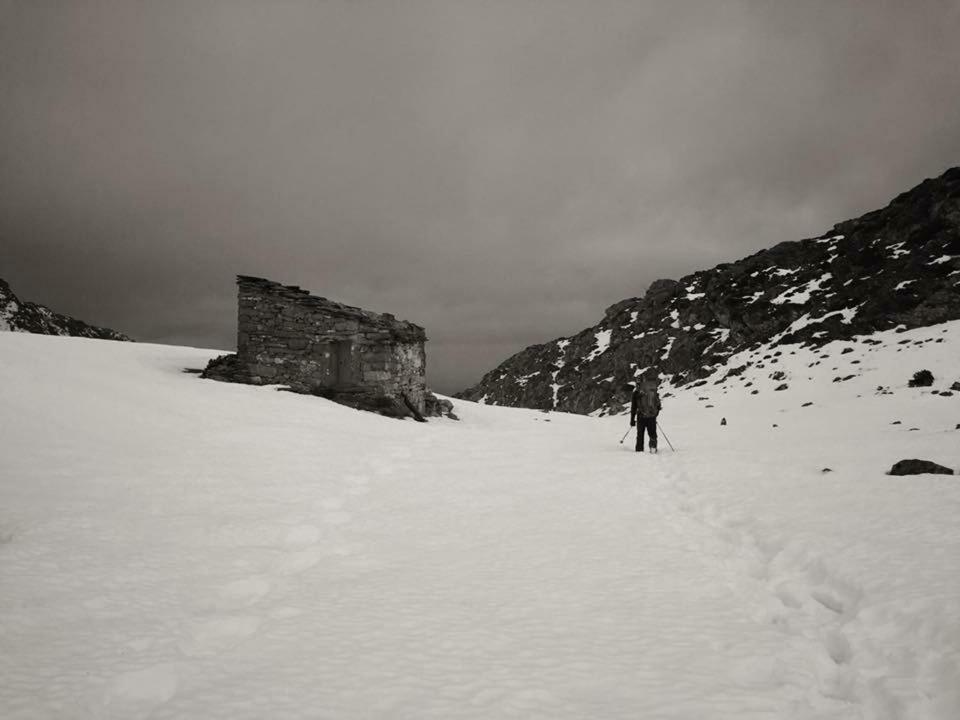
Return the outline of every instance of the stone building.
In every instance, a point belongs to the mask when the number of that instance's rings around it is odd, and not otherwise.
[[[238,322],[237,355],[213,361],[204,373],[206,377],[258,384],[281,384],[297,391],[325,395],[350,404],[369,405],[370,401],[391,399],[423,415],[428,394],[425,383],[425,329],[410,322],[397,320],[393,315],[374,313],[315,296],[295,286],[286,286],[258,277],[238,276]]]

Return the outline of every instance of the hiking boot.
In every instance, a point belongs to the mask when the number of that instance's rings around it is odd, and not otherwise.
[[[657,447],[651,447],[650,450],[651,453],[656,454],[658,453],[658,451]]]

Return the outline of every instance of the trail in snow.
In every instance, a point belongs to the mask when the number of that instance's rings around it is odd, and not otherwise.
[[[314,398],[203,381],[179,372],[210,357],[209,351],[0,334],[0,356],[20,381],[1,387],[0,434],[6,444],[0,463],[0,640],[0,710],[5,718],[350,717],[694,718],[952,718],[960,703],[954,688],[959,647],[955,562],[960,543],[954,520],[960,499],[955,478],[879,478],[858,468],[871,425],[845,443],[836,437],[838,406],[780,413],[771,397],[752,411],[718,391],[710,413],[692,395],[666,399],[664,421],[680,453],[640,456],[617,444],[625,421],[458,404],[463,422],[405,423],[363,414]],[[898,435],[914,447],[935,447],[932,431]],[[773,412],[789,435],[778,435],[760,418]],[[862,413],[868,417],[885,398],[868,398]],[[714,424],[718,411],[732,416],[725,429]],[[821,475],[820,459],[836,472]]]

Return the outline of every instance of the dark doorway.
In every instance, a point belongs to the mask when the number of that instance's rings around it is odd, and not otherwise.
[[[347,386],[355,384],[357,379],[354,371],[353,346],[353,342],[348,340],[343,341],[338,341],[334,343],[335,356],[334,369],[334,381],[336,386],[341,387]]]

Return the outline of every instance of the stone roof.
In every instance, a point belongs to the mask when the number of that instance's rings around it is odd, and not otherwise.
[[[237,282],[241,289],[275,297],[302,307],[310,312],[319,312],[335,317],[357,320],[369,326],[388,332],[397,339],[404,342],[422,342],[427,340],[424,327],[407,321],[399,320],[389,313],[378,313],[351,306],[323,297],[312,295],[298,286],[290,286],[256,276],[238,275]]]

